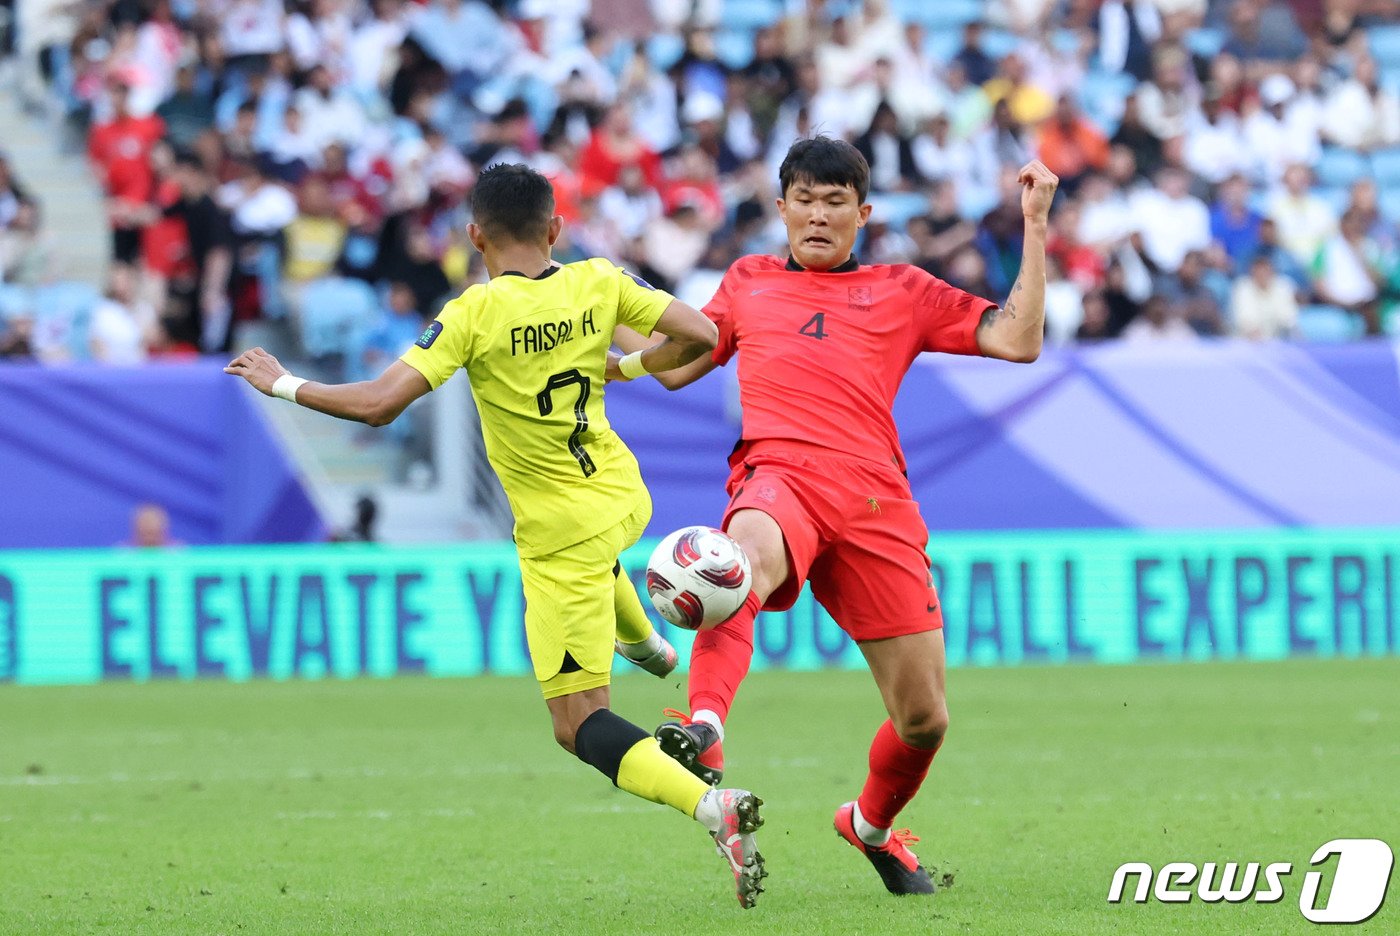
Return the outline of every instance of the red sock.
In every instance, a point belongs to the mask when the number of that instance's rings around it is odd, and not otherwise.
[[[688,686],[691,713],[704,709],[715,712],[722,720],[726,719],[740,684],[747,674],[753,653],[754,620],[761,607],[761,600],[751,591],[740,610],[731,618],[717,627],[697,634],[691,653]]]
[[[912,747],[900,739],[891,721],[887,719],[876,733],[869,755],[869,773],[858,803],[861,816],[875,828],[891,828],[897,815],[917,793],[927,774],[938,748],[924,749]]]

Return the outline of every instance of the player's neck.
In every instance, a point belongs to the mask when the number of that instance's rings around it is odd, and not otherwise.
[[[519,245],[513,244],[506,247],[491,249],[482,254],[489,278],[493,279],[507,272],[518,273],[530,278],[537,278],[552,265],[550,252],[531,245]]]

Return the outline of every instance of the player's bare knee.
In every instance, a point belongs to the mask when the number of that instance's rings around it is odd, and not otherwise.
[[[941,744],[948,730],[949,718],[946,706],[939,704],[915,707],[903,713],[895,725],[897,733],[905,743],[915,748],[928,749],[935,748]]]

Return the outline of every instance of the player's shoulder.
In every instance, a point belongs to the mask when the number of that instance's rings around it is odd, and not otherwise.
[[[615,282],[624,277],[643,289],[655,291],[655,287],[639,275],[605,257],[595,257],[577,261],[564,265],[563,269],[574,275],[583,277],[593,281]]]
[[[896,264],[878,264],[862,265],[858,272],[865,279],[875,282],[888,282],[910,294],[918,296],[938,287],[952,288],[922,267],[905,263]]]
[[[786,264],[785,260],[774,255],[768,254],[749,254],[736,259],[728,268],[727,275],[734,275],[742,278],[765,272],[780,271],[784,269]]]

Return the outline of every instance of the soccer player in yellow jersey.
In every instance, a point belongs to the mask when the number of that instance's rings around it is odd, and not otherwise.
[[[609,676],[613,647],[662,676],[674,667],[674,652],[651,628],[629,579],[621,573],[617,556],[637,540],[650,517],[651,504],[634,457],[608,423],[603,408],[604,380],[670,370],[710,354],[718,333],[706,316],[603,259],[559,265],[550,256],[562,227],[548,180],[523,165],[494,165],[481,174],[472,194],[471,243],[483,256],[490,279],[450,302],[404,355],[375,380],[341,385],[315,383],[293,376],[260,347],[241,354],[225,369],[263,392],[334,416],[379,426],[394,420],[412,401],[444,383],[459,367],[467,370],[491,462],[511,503],[526,602],[525,623],[532,661],[561,746],[635,796],[672,806],[704,825],[733,872],[740,905],[753,907],[766,872],[754,838],[761,800],[743,789],[712,789],[661,751],[652,735],[609,710]],[[667,336],[660,344],[619,361],[608,354],[616,325]]]

